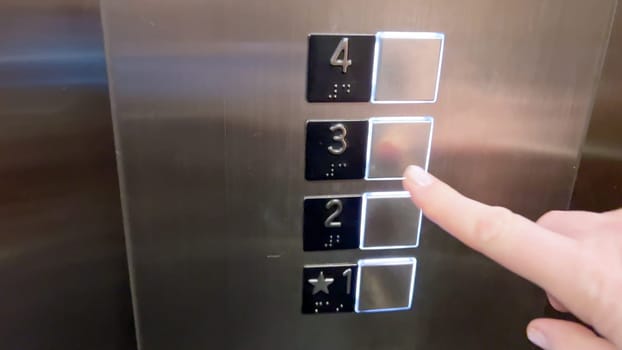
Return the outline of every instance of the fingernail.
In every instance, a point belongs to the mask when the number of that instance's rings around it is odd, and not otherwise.
[[[527,336],[530,341],[541,348],[547,350],[548,346],[546,338],[543,333],[539,330],[535,328],[531,327],[529,327],[527,331]]]
[[[430,185],[433,181],[432,177],[424,170],[420,167],[410,165],[412,166],[408,166],[404,174],[404,176],[409,183],[417,186],[422,187]]]

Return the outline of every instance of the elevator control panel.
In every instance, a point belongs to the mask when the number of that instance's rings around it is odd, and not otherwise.
[[[394,258],[383,252],[402,251],[409,256],[420,244],[422,212],[412,204],[409,193],[404,191],[386,192],[366,191],[348,195],[316,193],[306,195],[303,200],[303,251],[308,252],[349,250],[368,251],[375,256],[348,263],[331,263],[324,260],[303,267],[302,294],[302,313],[309,314],[355,312],[359,313],[407,310],[412,307],[417,261],[415,256]],[[430,103],[436,103],[445,35],[437,33],[380,32],[375,35],[311,34],[308,39],[307,102]],[[430,116],[350,116],[342,119],[329,116],[325,118],[308,118],[305,127],[305,179],[312,182],[362,180],[369,184],[373,181],[399,181],[407,165],[417,165],[427,170],[434,127],[434,118]]]

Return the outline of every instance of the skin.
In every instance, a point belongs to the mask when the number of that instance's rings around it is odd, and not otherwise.
[[[513,272],[529,280],[545,290],[553,307],[562,312],[570,312],[595,329],[599,335],[579,324],[553,319],[535,319],[527,327],[527,337],[535,344],[546,350],[622,350],[622,210],[603,213],[553,211],[542,216],[537,222],[533,222],[504,208],[489,206],[463,196],[446,184],[418,167],[410,166],[405,171],[404,188],[410,192],[412,200],[417,207],[421,208],[426,216],[463,243],[489,257]]]

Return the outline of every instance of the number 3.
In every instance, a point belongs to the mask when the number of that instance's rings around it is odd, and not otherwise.
[[[330,59],[330,64],[333,66],[342,67],[342,73],[347,73],[348,67],[352,65],[352,61],[349,57],[349,38],[342,38],[332,55]],[[343,58],[339,59],[339,57],[343,51]]]
[[[335,134],[332,139],[336,142],[340,143],[340,147],[333,147],[332,145],[327,148],[329,152],[334,155],[341,155],[346,151],[347,147],[346,137],[347,133],[347,128],[341,123],[331,125],[330,130],[332,133],[340,132],[340,134]]]

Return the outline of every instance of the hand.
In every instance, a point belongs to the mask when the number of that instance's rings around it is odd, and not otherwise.
[[[553,307],[564,312],[569,311],[586,323],[592,325],[602,338],[584,326],[571,322],[549,319],[536,319],[527,326],[527,336],[532,342],[546,350],[609,350],[622,349],[622,210],[600,214],[585,212],[549,212],[535,223],[504,208],[488,206],[463,196],[419,167],[411,166],[405,172],[404,186],[410,193],[413,201],[428,218],[468,246],[484,254],[515,273],[533,282],[545,290]]]

